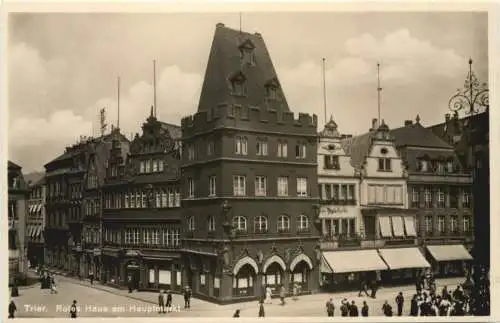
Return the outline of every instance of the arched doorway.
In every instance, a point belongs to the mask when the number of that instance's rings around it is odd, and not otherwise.
[[[262,273],[263,271],[263,287],[265,288],[270,287],[273,294],[279,293],[282,285],[284,285],[284,275],[286,268],[286,266],[282,258],[276,255],[273,255],[264,262]]]
[[[291,276],[290,279],[292,286],[297,285],[301,291],[308,291],[308,284],[313,267],[311,259],[306,255],[302,253],[296,256],[292,261],[290,265]]]
[[[254,296],[255,287],[254,287],[256,276],[258,272],[258,266],[256,262],[251,258],[247,256],[241,259],[234,265],[233,270],[233,296],[237,297]]]

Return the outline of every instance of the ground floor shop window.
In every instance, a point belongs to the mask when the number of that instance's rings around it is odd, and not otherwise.
[[[233,278],[233,295],[237,297],[242,296],[253,296],[254,292],[254,283],[255,273],[252,267],[247,264],[241,268],[237,274]]]
[[[438,264],[437,268],[437,272],[436,274],[440,276],[463,276],[465,273],[465,263],[461,261],[451,261],[449,262],[442,262]]]
[[[308,290],[308,284],[309,268],[308,264],[304,261],[302,261],[295,267],[290,277],[291,282],[299,287],[300,290],[303,291]]]
[[[280,289],[283,282],[283,277],[284,275],[282,269],[278,263],[274,263],[270,265],[266,271],[265,275],[263,275],[263,286],[272,288],[271,289],[273,294],[276,294],[280,292]]]
[[[151,288],[155,287],[156,281],[156,273],[155,269],[149,269],[149,275],[148,282],[148,286]]]
[[[218,277],[214,277],[213,292],[214,296],[216,297],[220,296],[220,278]]]
[[[208,289],[207,276],[209,276],[205,273],[200,273],[199,277],[200,285],[200,292],[206,294],[208,294]]]
[[[160,269],[158,272],[158,281],[160,288],[167,289],[171,289],[172,285],[172,274],[171,270],[164,269]]]
[[[399,269],[395,270],[390,270],[383,272],[383,280],[387,282],[404,281],[412,279],[414,279],[416,274],[416,269]]]

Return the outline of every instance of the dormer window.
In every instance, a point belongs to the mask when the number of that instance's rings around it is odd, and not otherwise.
[[[267,89],[267,95],[270,100],[277,100],[279,99],[278,95],[277,88],[273,86],[269,86]]]
[[[233,75],[230,79],[231,85],[232,95],[240,96],[244,96],[246,93],[246,88],[245,83],[246,79],[242,72],[238,71],[237,73]]]
[[[239,48],[241,57],[242,65],[254,65],[254,51],[255,47],[252,42],[248,39],[241,44]]]

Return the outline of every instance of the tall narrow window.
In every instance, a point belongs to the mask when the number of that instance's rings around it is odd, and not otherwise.
[[[139,173],[144,173],[145,171],[145,163],[144,161],[140,161],[140,164]]]
[[[189,198],[193,198],[195,193],[194,190],[194,182],[192,178],[188,178],[187,182],[188,188],[188,196]]]
[[[257,233],[266,233],[268,230],[268,222],[266,217],[264,216],[256,216],[254,225],[255,223],[254,231]]]
[[[298,159],[302,159],[306,158],[306,154],[307,148],[305,144],[300,143],[296,145],[296,158]]]
[[[268,145],[266,141],[262,140],[258,140],[256,146],[256,155],[259,156],[267,156],[268,154]]]
[[[309,218],[306,216],[302,214],[298,216],[297,227],[298,231],[308,231],[309,229]]]
[[[158,172],[158,159],[157,161],[156,159],[152,161],[152,172]]]
[[[445,233],[445,216],[438,216],[438,230],[440,234]]]
[[[281,197],[285,197],[288,196],[288,177],[278,177],[277,182],[277,195]]]
[[[471,203],[470,202],[470,193],[468,189],[464,189],[462,193],[462,206],[465,208],[470,208]]]
[[[437,207],[440,208],[444,208],[445,206],[445,193],[443,189],[441,188],[440,187],[437,191]]]
[[[216,231],[216,222],[215,217],[211,216],[210,216],[208,220],[208,231],[211,232]]]
[[[234,229],[239,232],[246,232],[247,230],[247,219],[243,216],[235,216],[237,217],[233,217],[233,222],[232,224]]]
[[[277,146],[277,157],[282,158],[287,158],[287,143],[283,142],[279,142]]]
[[[238,136],[235,139],[235,154],[240,155],[247,155],[248,151],[247,150],[247,139],[246,137]]]
[[[255,181],[255,196],[266,196],[267,194],[267,178],[264,176],[256,176]]]
[[[150,161],[149,159],[145,161],[145,173],[150,173],[151,171],[151,159]]]
[[[433,225],[432,216],[425,216],[425,231],[427,234],[431,234],[433,231]]]
[[[164,168],[164,160],[160,159],[159,161],[158,159],[158,172],[163,172]]]
[[[235,176],[233,176],[233,195],[236,196],[245,196],[246,194],[246,178],[245,176],[237,175]]]
[[[379,158],[378,161],[378,171],[390,172],[391,170],[391,159],[387,158]]]
[[[213,141],[209,141],[207,145],[207,156],[212,156],[214,153],[214,143]]]
[[[303,177],[298,177],[297,180],[297,196],[300,197],[307,197],[308,187],[307,188],[308,184],[307,178]]]
[[[456,216],[450,216],[450,231],[453,235],[454,234],[458,233],[458,217]]]
[[[278,218],[277,227],[277,231],[280,232],[289,232],[290,230],[290,219],[288,216],[284,215],[280,215]]]
[[[188,150],[188,160],[191,161],[195,159],[195,149],[193,144],[189,144],[187,148]]]
[[[432,192],[430,188],[425,188],[424,191],[424,199],[425,207],[427,208],[431,208],[432,206]]]
[[[166,189],[162,189],[161,192],[162,196],[161,200],[162,198],[162,208],[164,208],[168,207],[168,198],[167,191]]]
[[[209,179],[209,196],[211,197],[216,196],[216,176],[211,176]]]
[[[468,216],[463,216],[463,232],[465,233],[469,233],[471,230],[471,224],[470,217]]]
[[[418,187],[412,187],[411,190],[411,206],[414,208],[418,208],[420,205],[420,192]]]
[[[195,231],[196,227],[195,226],[195,220],[194,216],[192,216],[188,218],[188,230],[191,231]]]

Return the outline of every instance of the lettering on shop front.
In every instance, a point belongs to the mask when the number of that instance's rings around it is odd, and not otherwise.
[[[346,213],[348,212],[347,208],[343,207],[337,207],[331,208],[333,207],[327,207],[327,213],[330,214],[342,213]]]

